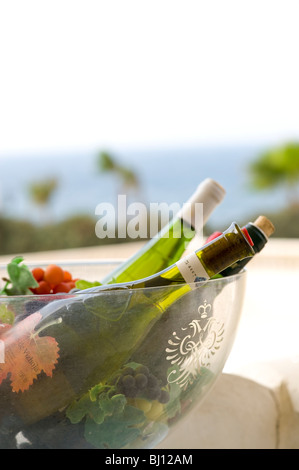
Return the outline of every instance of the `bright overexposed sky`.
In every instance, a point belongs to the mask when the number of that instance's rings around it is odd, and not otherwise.
[[[299,138],[299,64],[298,60],[299,30],[299,0],[208,0],[81,0],[0,0],[0,154],[107,146],[150,146],[275,142]]]

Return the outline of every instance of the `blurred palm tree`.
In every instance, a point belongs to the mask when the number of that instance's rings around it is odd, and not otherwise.
[[[133,194],[135,201],[139,200],[139,202],[145,199],[142,194],[144,189],[136,173],[133,169],[119,163],[109,152],[101,151],[97,156],[97,163],[99,171],[103,173],[110,173],[114,175],[118,181],[119,185],[116,190],[116,195],[117,199],[115,207],[118,207],[118,196],[123,194],[128,195],[130,191],[136,194]],[[117,226],[118,237],[120,232],[124,233],[124,229],[134,215],[128,215],[127,213],[122,215],[122,226]],[[142,213],[138,215],[138,211],[135,217],[139,217],[138,224],[139,228],[145,226],[147,229],[147,214]],[[118,224],[119,220],[117,220]]]
[[[271,149],[260,155],[257,160],[253,161],[249,166],[249,171],[251,179],[251,183],[254,188],[261,190],[272,189],[281,186],[285,186],[291,204],[299,204],[299,198],[298,188],[299,184],[299,144],[295,143],[289,143],[285,145],[277,148]]]
[[[33,201],[41,210],[43,217],[43,219],[46,214],[46,218],[48,218],[48,207],[53,193],[56,189],[58,185],[56,178],[52,178],[44,181],[29,183],[29,193]]]
[[[119,179],[121,187],[119,193],[123,192],[127,192],[130,190],[140,190],[140,183],[137,175],[135,171],[129,168],[118,163],[112,155],[104,151],[103,151],[98,154],[98,167],[101,172],[109,172],[115,175]]]

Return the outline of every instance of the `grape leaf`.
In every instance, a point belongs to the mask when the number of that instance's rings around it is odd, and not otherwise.
[[[127,404],[121,413],[114,414],[106,417],[102,424],[98,425],[91,417],[87,416],[85,427],[85,439],[97,448],[102,449],[119,449],[134,441],[141,433],[140,425],[144,424],[145,418],[144,413],[140,410]]]
[[[5,362],[0,364],[0,384],[10,373],[11,386],[13,392],[17,392],[27,390],[39,374],[44,371],[46,375],[51,377],[59,356],[59,349],[56,340],[52,337],[47,336],[41,337],[37,334],[40,332],[34,330],[41,318],[41,314],[36,312],[13,326],[6,324],[4,330],[0,330],[0,339],[4,344]]]
[[[146,423],[146,418],[143,411],[127,404],[127,400],[125,396],[121,394],[115,394],[115,389],[113,385],[107,385],[99,383],[79,399],[74,401],[66,410],[66,415],[72,424],[76,424],[84,419],[84,434],[86,441],[98,448],[121,448],[136,438],[141,434],[141,426]]]
[[[105,417],[104,410],[101,409],[97,401],[91,401],[87,393],[79,401],[75,401],[68,407],[66,411],[66,415],[70,420],[72,424],[76,424],[80,422],[86,415],[91,416],[94,421],[98,424],[102,423]]]
[[[80,422],[85,416],[90,417],[97,424],[101,424],[107,416],[122,413],[124,408],[126,405],[126,400],[125,396],[121,394],[117,394],[110,396],[111,391],[115,388],[99,384],[94,387],[87,393],[77,401],[75,401],[67,408],[66,413],[67,416],[73,424]]]

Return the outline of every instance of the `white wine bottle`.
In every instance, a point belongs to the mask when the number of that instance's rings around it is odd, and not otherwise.
[[[207,178],[201,182],[194,193],[187,202],[169,224],[162,228],[160,232],[148,242],[135,254],[101,280],[102,284],[126,282],[146,277],[158,272],[171,265],[181,257],[190,241],[193,239],[196,233],[200,233],[212,213],[221,202],[225,195],[225,189],[217,182],[211,178]],[[202,204],[203,213],[197,214],[197,204]]]
[[[148,367],[150,366],[152,371],[161,381],[165,381],[168,364],[168,361],[164,360],[166,350],[169,346],[167,342],[173,331],[177,331],[191,323],[194,318],[194,297],[191,291],[182,299],[170,306],[166,313],[159,319],[136,351],[130,359],[130,361],[135,362],[139,361],[144,365]],[[249,222],[241,229],[253,242],[254,257],[248,257],[238,260],[215,276],[213,282],[206,283],[197,295],[198,305],[202,304],[202,309],[205,313],[205,306],[208,306],[207,311],[210,313],[205,315],[199,318],[203,334],[205,323],[213,316],[213,312],[215,312],[214,303],[216,299],[221,293],[224,287],[237,279],[236,275],[242,271],[245,267],[265,246],[269,238],[274,233],[274,227],[271,221],[266,217],[261,215],[253,222]],[[206,242],[207,244],[223,234],[218,231],[210,235]],[[220,278],[229,278],[224,281]]]
[[[269,238],[275,230],[275,228],[271,221],[265,216],[261,215],[254,222],[250,222],[245,225],[242,230],[246,229],[248,233],[253,242],[253,249],[255,254],[259,253],[265,246]],[[251,258],[246,258],[238,261],[221,272],[221,276],[225,277],[233,275],[239,273],[247,264]]]
[[[143,279],[120,284],[95,287],[76,294],[71,298],[52,301],[38,312],[34,312],[3,333],[0,339],[4,342],[6,363],[0,365],[0,421],[8,413],[19,418],[22,427],[46,417],[62,409],[99,382],[104,383],[129,359],[156,322],[169,307],[193,289],[200,289],[207,280],[239,259],[252,256],[254,252],[249,242],[236,223],[233,223],[221,236],[161,272]],[[7,391],[11,386],[11,393]]]

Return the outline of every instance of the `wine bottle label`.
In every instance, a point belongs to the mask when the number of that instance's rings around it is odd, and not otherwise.
[[[177,262],[176,264],[181,274],[187,283],[193,283],[197,281],[200,281],[208,279],[210,277],[206,271],[204,267],[195,253],[191,253]]]

